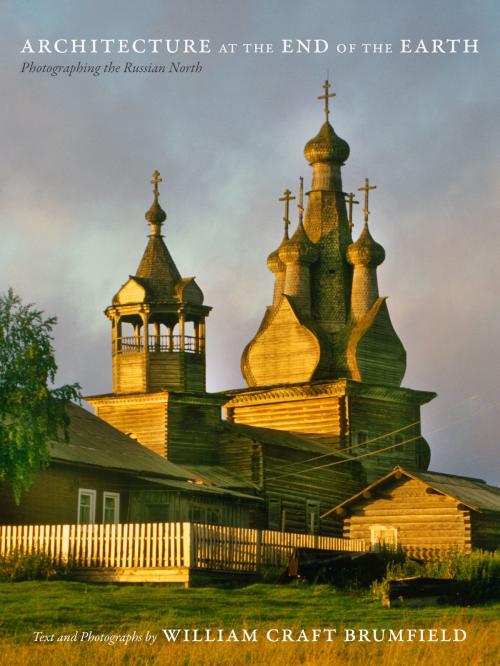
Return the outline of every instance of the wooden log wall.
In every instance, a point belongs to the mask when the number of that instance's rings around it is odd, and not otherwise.
[[[495,550],[500,548],[500,512],[471,512],[472,544],[474,548],[479,548],[489,550]]]
[[[394,433],[394,431],[419,421],[420,417],[420,407],[412,402],[391,402],[358,396],[349,397],[350,406],[351,442],[354,447],[353,456],[377,450],[394,445],[398,442],[419,436],[421,432],[419,424]],[[427,446],[420,438],[376,455],[367,456],[362,459],[363,465],[366,469],[369,483],[388,473],[397,465],[411,469],[420,468],[427,469],[421,458],[421,448]],[[388,433],[393,433],[364,446],[357,446],[359,430],[365,432],[368,439],[373,439]]]
[[[142,444],[161,456],[165,456],[166,450],[166,438],[167,416],[166,408],[167,394],[165,394],[162,400],[158,400],[156,395],[150,400],[143,396],[122,398],[117,397],[113,399],[92,399],[91,403],[96,411],[96,415],[122,432],[135,438]]]
[[[220,399],[213,402],[208,399],[188,394],[178,394],[170,393],[168,399],[166,427],[167,431],[167,443],[166,456],[173,462],[180,464],[218,464],[217,444],[218,429],[221,419]]]
[[[349,514],[344,520],[344,537],[351,539],[364,539],[369,543],[371,539],[371,526],[382,525],[388,528],[397,528],[397,544],[415,553],[424,549],[437,550],[462,549],[469,553],[471,549],[471,530],[470,513],[467,509],[458,507],[458,502],[444,495],[427,492],[427,486],[419,480],[407,479],[385,488],[382,496],[376,494],[371,498],[362,500],[348,509]]]
[[[297,451],[264,444],[264,486],[266,496],[280,497],[285,531],[306,532],[310,527],[307,523],[307,501],[319,502],[319,515],[324,513],[333,506],[340,503],[360,490],[366,483],[361,467],[355,462],[347,462],[318,470],[317,467],[340,460],[332,456],[309,462],[309,458],[315,458],[320,454],[309,451]],[[319,528],[321,534],[341,535],[341,523],[332,518],[321,522]]]
[[[345,435],[346,427],[345,400],[336,396],[326,396],[300,400],[283,398],[278,402],[269,401],[256,404],[244,404],[238,405],[231,409],[231,420],[237,423],[260,427],[289,431],[313,436],[322,440],[332,438],[337,444],[339,436]]]

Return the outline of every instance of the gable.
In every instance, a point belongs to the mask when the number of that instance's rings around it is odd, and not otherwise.
[[[300,321],[287,298],[284,297],[264,328],[258,334],[246,350],[243,371],[249,385],[264,385],[305,382],[311,379],[320,360],[320,344],[315,334]]]
[[[127,304],[144,302],[146,298],[146,289],[137,281],[132,276],[120,289],[116,295],[114,301],[118,304]]]

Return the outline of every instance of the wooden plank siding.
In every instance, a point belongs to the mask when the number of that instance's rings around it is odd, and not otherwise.
[[[127,521],[129,492],[134,486],[134,481],[129,475],[116,473],[104,469],[53,464],[40,472],[36,477],[32,486],[22,494],[22,500],[19,506],[15,503],[11,488],[6,484],[0,484],[0,501],[2,508],[0,516],[0,524],[59,523],[72,523],[78,520],[78,489],[90,489],[96,491],[96,520],[102,521],[103,509],[102,504],[104,492],[111,492],[120,494],[120,521]]]
[[[150,396],[145,395],[116,397],[100,399],[95,397],[89,401],[95,409],[97,416],[122,432],[133,437],[159,455],[164,456],[166,452],[167,394],[163,393]]]
[[[348,514],[344,519],[344,528],[343,533],[345,538],[371,540],[371,527],[378,525],[397,529],[397,544],[413,555],[419,556],[423,550],[432,551],[443,551],[456,548],[469,552],[472,548],[470,511],[451,498],[434,492],[428,492],[424,483],[413,479],[407,479],[385,488],[380,496],[375,489],[373,497],[360,500],[348,507]]]

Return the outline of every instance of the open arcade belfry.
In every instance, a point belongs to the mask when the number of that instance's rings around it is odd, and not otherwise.
[[[369,225],[375,187],[368,179],[346,194],[342,181],[341,168],[351,153],[348,143],[337,135],[330,122],[332,92],[327,80],[320,98],[326,115],[318,133],[305,145],[304,154],[312,170],[309,188],[300,177],[295,196],[288,188],[279,199],[283,210],[284,239],[268,258],[268,267],[275,277],[274,293],[259,328],[242,353],[241,366],[247,388],[208,393],[205,384],[205,321],[210,311],[194,278],[182,278],[161,233],[167,216],[159,202],[160,173],[153,173],[153,202],[146,214],[151,233],[137,271],[119,289],[105,313],[111,321],[113,393],[88,397],[98,416],[171,462],[186,466],[204,482],[255,494],[265,501],[266,509],[255,510],[249,524],[299,531],[333,529],[319,524],[321,513],[400,464],[406,469],[427,470],[430,458],[429,446],[420,433],[420,408],[436,394],[401,387],[406,365],[406,352],[391,322],[385,296],[379,296],[376,271],[385,258],[385,249],[372,238]],[[362,209],[364,227],[355,242],[352,237],[354,205]]]

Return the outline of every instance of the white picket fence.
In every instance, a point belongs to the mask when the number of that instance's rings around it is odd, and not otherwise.
[[[211,525],[175,522],[177,523],[147,523],[121,524],[0,526],[0,555],[7,555],[15,551],[23,553],[45,553],[56,564],[66,563],[75,568],[172,568],[185,567],[194,570],[253,572],[264,566],[279,566],[287,563],[293,550],[298,547],[313,548],[335,551],[363,552],[368,550],[365,541],[323,536]]]

